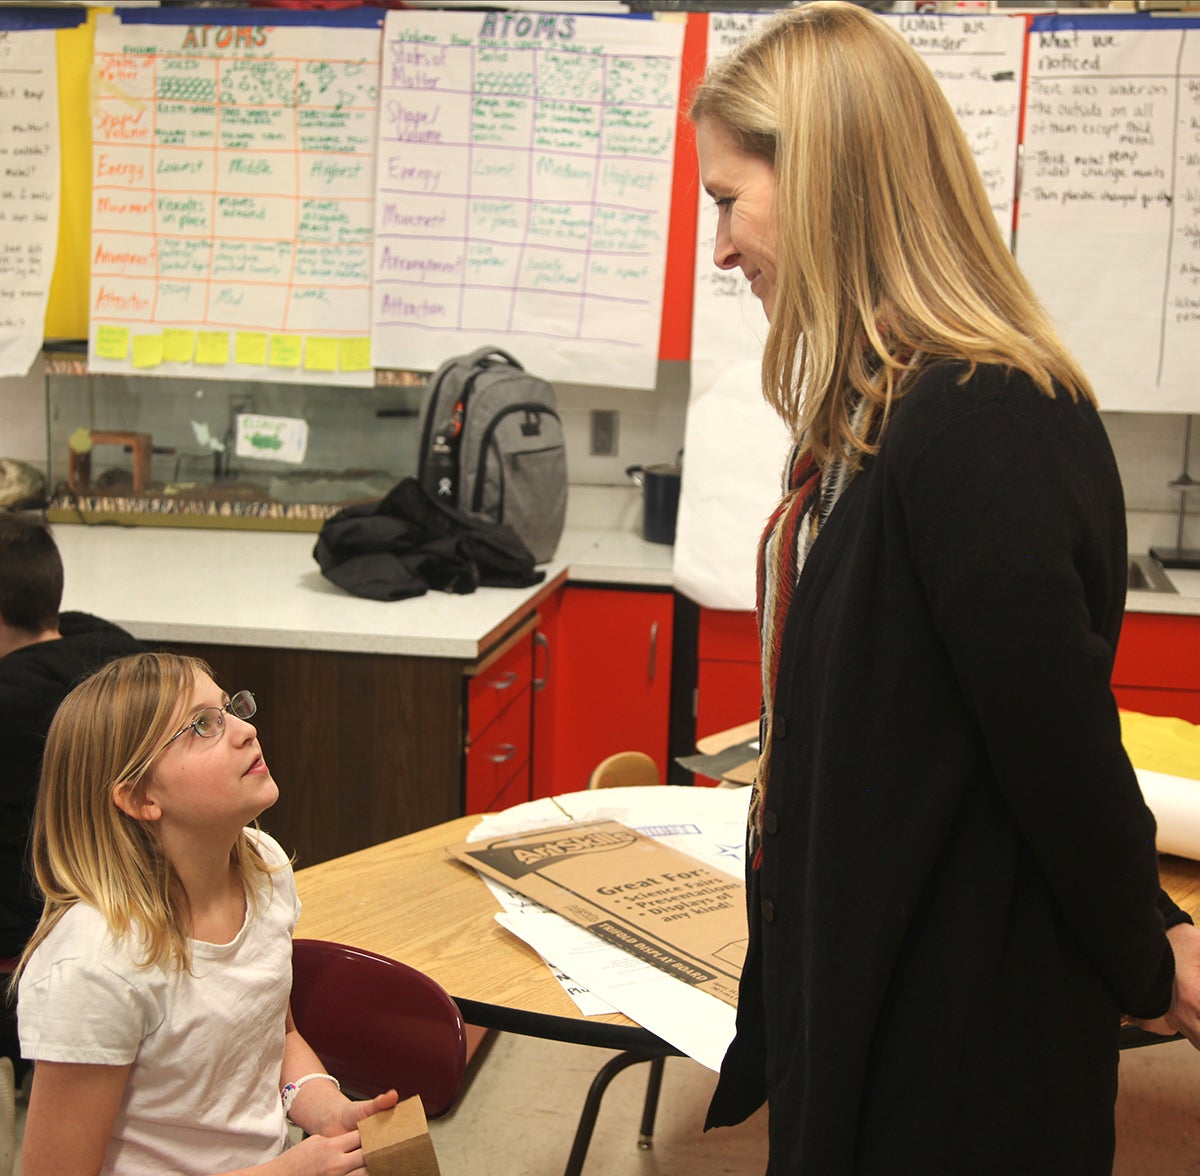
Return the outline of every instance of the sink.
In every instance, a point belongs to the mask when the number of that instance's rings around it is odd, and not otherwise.
[[[1130,556],[1128,563],[1127,590],[1136,591],[1175,594],[1177,590],[1168,577],[1160,563],[1150,556]]]

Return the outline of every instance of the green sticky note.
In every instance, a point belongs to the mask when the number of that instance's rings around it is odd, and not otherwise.
[[[333,338],[315,337],[306,338],[304,364],[305,370],[332,372],[337,370],[338,362],[338,340]]]
[[[195,360],[196,364],[217,365],[224,365],[229,362],[230,346],[228,332],[220,331],[199,331],[197,337]]]
[[[270,355],[269,362],[270,366],[287,367],[298,367],[302,358],[303,346],[303,339],[299,336],[274,334],[270,338]]]
[[[135,335],[133,339],[132,362],[134,368],[146,368],[158,366],[163,360],[163,337],[160,333],[150,335]]]
[[[235,338],[235,361],[239,364],[261,366],[266,364],[267,358],[267,334],[259,332],[237,332]]]
[[[371,366],[370,343],[370,337],[355,337],[340,340],[339,347],[340,369],[345,372],[369,370]]]
[[[109,325],[99,325],[96,330],[96,354],[102,358],[118,360],[124,360],[129,353],[130,333],[129,328]]]
[[[195,348],[195,331],[186,329],[172,328],[165,328],[163,334],[162,359],[167,362],[176,362],[191,363]]]

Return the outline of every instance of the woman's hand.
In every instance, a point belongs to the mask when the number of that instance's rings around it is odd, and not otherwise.
[[[271,1176],[343,1176],[366,1172],[359,1134],[356,1130],[332,1136],[309,1136],[274,1160],[245,1174],[262,1172]],[[241,1171],[227,1176],[244,1176]]]
[[[1200,929],[1188,923],[1181,923],[1167,931],[1175,959],[1175,974],[1171,1005],[1164,1017],[1153,1020],[1140,1020],[1135,1023],[1145,1030],[1167,1036],[1180,1033],[1200,1050]]]

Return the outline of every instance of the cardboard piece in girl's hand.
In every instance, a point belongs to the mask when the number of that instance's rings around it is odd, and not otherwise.
[[[441,1176],[420,1096],[413,1096],[391,1108],[363,1119],[358,1125],[366,1168],[370,1176]]]

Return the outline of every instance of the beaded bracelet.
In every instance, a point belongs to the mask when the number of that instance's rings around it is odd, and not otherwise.
[[[289,1113],[292,1105],[301,1087],[310,1080],[319,1079],[326,1080],[333,1083],[340,1092],[340,1084],[334,1076],[326,1073],[310,1073],[299,1078],[295,1081],[287,1084],[281,1089],[281,1097],[283,1109],[286,1117]]]

